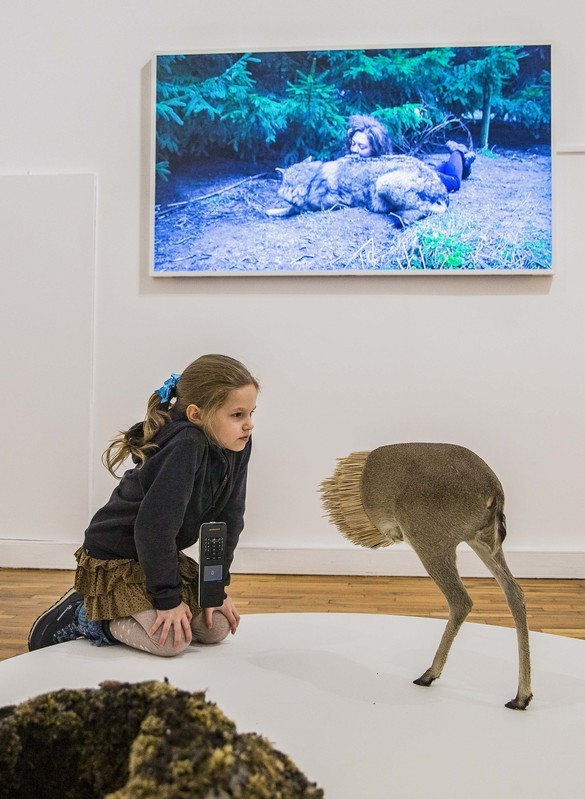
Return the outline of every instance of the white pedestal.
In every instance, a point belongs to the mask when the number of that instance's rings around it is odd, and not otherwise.
[[[543,799],[584,799],[583,743],[585,739],[585,642],[553,635],[531,634],[534,700],[526,712],[507,710],[503,704],[515,696],[517,685],[517,649],[514,629],[466,623],[457,637],[442,677],[428,689],[411,684],[430,664],[445,623],[439,620],[359,614],[271,614],[244,616],[236,636],[215,647],[193,647],[177,658],[161,659],[123,646],[96,648],[85,641],[70,642],[0,662],[0,707],[60,688],[96,687],[103,679],[136,682],[167,679],[174,686],[188,691],[202,690],[236,723],[240,732],[258,732],[291,757],[305,774],[324,789],[327,799]]]

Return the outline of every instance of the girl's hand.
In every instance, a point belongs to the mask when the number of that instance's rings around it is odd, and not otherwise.
[[[229,622],[232,634],[236,634],[235,633],[240,621],[240,616],[231,598],[228,596],[220,607],[204,609],[205,617],[205,622],[208,629],[212,629],[212,620],[213,612],[217,611],[223,614]]]
[[[192,617],[191,609],[183,601],[179,606],[170,610],[157,610],[157,618],[148,633],[152,637],[161,626],[160,645],[164,646],[171,630],[174,638],[173,647],[178,648],[183,640],[190,644],[192,637],[192,633],[190,624]]]

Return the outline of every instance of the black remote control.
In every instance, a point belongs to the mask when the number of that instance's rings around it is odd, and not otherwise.
[[[201,608],[218,607],[222,605],[224,600],[225,556],[227,540],[227,528],[225,522],[209,522],[201,525],[199,536],[199,574],[198,603]]]

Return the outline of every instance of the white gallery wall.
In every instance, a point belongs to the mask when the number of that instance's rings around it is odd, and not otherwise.
[[[324,519],[316,487],[332,472],[337,456],[398,441],[445,441],[466,445],[485,458],[499,476],[507,493],[508,560],[518,576],[585,576],[585,525],[583,520],[585,375],[585,258],[582,238],[585,215],[585,61],[581,53],[585,14],[582,0],[558,0],[553,9],[543,1],[497,0],[480,6],[457,2],[363,0],[359,7],[334,0],[282,2],[263,0],[99,0],[27,0],[3,5],[0,18],[0,258],[2,281],[2,342],[0,364],[3,433],[0,520],[0,565],[70,568],[89,515],[106,500],[114,484],[99,459],[113,434],[142,417],[148,395],[169,376],[205,352],[225,352],[243,360],[262,382],[250,472],[246,529],[236,555],[235,570],[255,572],[423,574],[415,556],[403,545],[378,552],[355,549]],[[148,236],[150,125],[150,63],[153,51],[245,50],[544,43],[553,45],[553,142],[554,276],[470,275],[188,278],[153,278],[148,275]],[[469,575],[485,573],[473,554],[461,552],[462,571]],[[37,177],[53,176],[54,193],[44,199]]]

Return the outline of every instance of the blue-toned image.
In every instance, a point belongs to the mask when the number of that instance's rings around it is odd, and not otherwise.
[[[235,275],[461,273],[550,273],[552,268],[551,169],[551,46],[508,46],[274,52],[260,53],[158,55],[155,60],[156,96],[152,275]]]

